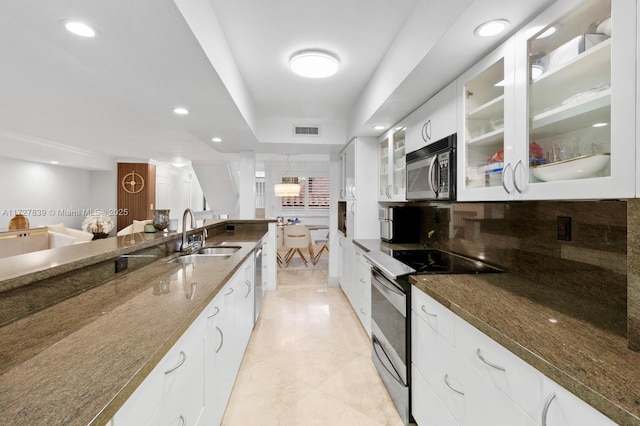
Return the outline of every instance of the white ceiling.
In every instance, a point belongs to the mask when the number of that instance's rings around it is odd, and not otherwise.
[[[0,155],[43,161],[58,160],[62,164],[100,169],[113,160],[213,161],[242,150],[283,154],[336,152],[353,136],[377,136],[382,132],[371,129],[374,124],[394,125],[505,38],[483,40],[472,36],[475,26],[494,17],[512,21],[511,32],[550,0],[348,0],[157,0],[61,1],[21,0],[0,3],[0,51],[3,57],[0,73]],[[287,69],[289,56],[302,48],[320,48],[334,51],[342,63],[338,74],[325,80],[307,79],[294,75]],[[68,34],[60,22],[66,19],[81,19],[98,29],[98,36],[90,40]],[[292,125],[318,125],[322,131],[319,137],[293,137]],[[191,110],[188,116],[176,116],[171,109],[181,105]],[[210,141],[215,135],[224,139],[219,145]]]

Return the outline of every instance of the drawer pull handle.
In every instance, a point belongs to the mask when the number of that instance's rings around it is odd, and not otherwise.
[[[229,290],[224,294],[225,296],[228,295],[232,294],[234,290],[233,288],[229,288]]]
[[[214,311],[211,315],[207,315],[207,318],[211,318],[217,315],[220,311],[220,310],[218,306],[216,306],[214,307]]]
[[[180,426],[186,426],[186,420],[183,415],[180,415],[179,419],[180,421]]]
[[[506,369],[503,367],[493,363],[489,361],[482,356],[480,348],[478,348],[476,352],[477,357],[486,364],[496,369],[501,371],[506,372]]]
[[[541,421],[541,426],[546,426],[547,424],[547,418],[548,412],[550,405],[555,397],[556,397],[556,394],[552,392],[548,397],[544,404]]]
[[[360,278],[359,281],[364,284],[366,284],[366,281],[362,278]]]
[[[245,283],[247,285],[248,289],[247,294],[246,293],[245,298],[248,297],[251,292],[252,285],[250,281],[246,280]]]
[[[366,310],[365,312],[364,308],[360,308],[360,312],[364,315],[366,315]]]
[[[461,391],[455,388],[449,383],[448,378],[448,374],[445,374],[444,379],[445,384],[452,390],[457,393],[463,396],[464,396],[464,392]]]
[[[426,306],[424,305],[422,305],[421,308],[422,311],[426,314],[433,317],[437,317],[437,315],[429,312],[426,310]]]
[[[180,351],[180,358],[177,365],[173,367],[166,371],[165,370],[165,375],[169,374],[174,371],[176,370],[184,364],[187,358],[187,357],[184,351]]]
[[[215,350],[216,355],[221,349],[223,345],[224,341],[224,335],[222,331],[219,327],[216,326],[216,330],[220,333],[220,339],[221,339],[219,347]]]

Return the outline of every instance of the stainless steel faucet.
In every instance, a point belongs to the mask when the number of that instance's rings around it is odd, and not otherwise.
[[[182,238],[180,251],[188,251],[191,247],[191,243],[189,243],[186,234],[186,222],[187,214],[191,214],[191,228],[194,229],[197,227],[193,211],[189,208],[186,208],[183,214],[182,223]]]

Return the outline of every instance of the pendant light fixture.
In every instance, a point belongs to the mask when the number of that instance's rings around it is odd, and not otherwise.
[[[299,196],[300,192],[300,185],[297,183],[287,183],[284,182],[274,185],[274,192],[276,197],[295,197]],[[287,170],[281,177],[281,182],[284,178],[284,175],[288,174],[290,166],[289,161],[289,155],[287,155]]]

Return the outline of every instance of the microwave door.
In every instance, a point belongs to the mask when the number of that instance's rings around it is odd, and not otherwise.
[[[436,191],[437,186],[434,187],[434,182],[433,173],[435,172],[433,168],[437,162],[437,157],[435,156],[407,163],[407,199],[410,200],[436,199],[437,195]]]

